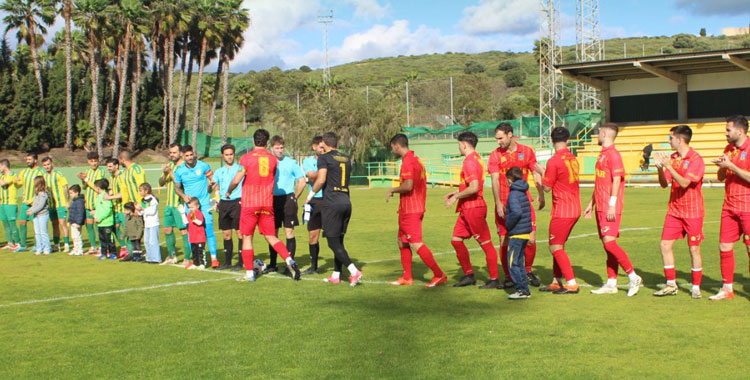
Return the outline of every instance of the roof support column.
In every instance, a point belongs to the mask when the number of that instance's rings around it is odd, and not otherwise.
[[[688,122],[688,98],[687,83],[686,82],[678,84],[677,104],[678,102],[678,122]]]
[[[601,89],[600,92],[601,97],[600,101],[601,101],[600,105],[602,112],[603,123],[607,123],[610,122],[610,111],[611,107],[610,96],[610,90],[608,85],[606,88]]]

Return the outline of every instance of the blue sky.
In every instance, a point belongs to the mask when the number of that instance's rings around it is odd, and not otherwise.
[[[316,21],[316,17],[323,9],[334,9],[334,21],[329,28],[329,44],[331,66],[369,58],[401,55],[439,53],[448,51],[474,53],[491,50],[529,51],[538,35],[539,23],[538,0],[257,0],[245,0],[245,6],[249,9],[254,22],[246,37],[247,41],[232,70],[241,72],[278,66],[285,69],[307,65],[317,69],[323,65],[322,28]],[[639,36],[671,35],[679,33],[697,33],[704,26],[709,34],[720,35],[722,28],[750,25],[750,0],[600,0],[602,33],[604,38]],[[558,0],[563,44],[574,44],[575,0]]]

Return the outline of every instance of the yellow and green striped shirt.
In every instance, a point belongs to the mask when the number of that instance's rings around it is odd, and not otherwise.
[[[95,209],[96,199],[97,193],[94,189],[94,185],[97,180],[106,178],[107,173],[105,169],[101,167],[97,167],[96,169],[89,169],[85,172],[86,180],[82,182],[82,186],[84,191],[85,203],[85,208],[89,210]]]
[[[17,186],[22,186],[22,202],[29,204],[29,205],[33,203],[34,193],[34,178],[38,176],[44,176],[45,174],[44,170],[40,167],[37,166],[36,168],[27,168],[21,171],[21,172],[17,178],[16,183]]]
[[[134,163],[124,171],[124,191],[127,192],[128,197],[128,201],[134,202],[136,204],[141,204],[142,198],[139,192],[139,186],[146,182],[144,169],[138,164]],[[123,204],[126,202],[123,198]]]
[[[175,193],[174,182],[171,175],[165,178],[166,184],[166,207],[177,207],[181,202],[182,204],[182,199],[178,196],[176,192]],[[174,162],[170,162],[169,166],[173,173],[178,165]]]
[[[45,173],[44,176],[46,184],[50,191],[51,195],[50,206],[55,208],[62,207],[67,207],[68,203],[68,198],[67,189],[68,181],[59,170],[53,169],[51,173]]]
[[[126,191],[122,191],[125,187],[124,180],[124,171],[120,170],[116,175],[112,175],[110,183],[110,189],[112,194],[116,195],[121,194],[123,199],[112,199],[114,211],[117,213],[123,213],[123,204],[129,201]]]
[[[0,204],[7,205],[18,205],[17,189],[18,187],[15,182],[15,173],[11,171],[8,175],[4,175],[0,177],[6,182],[6,186],[0,186]]]

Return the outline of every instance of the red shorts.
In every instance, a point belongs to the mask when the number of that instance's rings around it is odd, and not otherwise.
[[[720,243],[733,243],[739,240],[742,234],[743,241],[746,245],[750,244],[750,212],[736,212],[724,209],[721,214],[720,237]]]
[[[495,215],[495,220],[497,228],[497,232],[499,236],[507,236],[507,230],[505,224],[505,218],[500,218],[497,214],[496,209],[494,213]],[[536,231],[536,217],[535,212],[534,205],[532,202],[531,207],[532,231]]]
[[[567,241],[571,231],[576,224],[579,218],[551,218],[549,225],[549,245],[563,245]]]
[[[399,241],[403,243],[422,243],[422,224],[424,213],[410,213],[408,214],[399,214],[398,223],[399,227],[398,234]]]
[[[256,226],[261,235],[267,236],[276,234],[273,207],[242,207],[241,212],[239,226],[239,230],[241,234],[250,236],[254,234]]]
[[[675,216],[667,214],[665,220],[661,240],[672,240],[683,239],[687,234],[688,238],[688,246],[699,246],[704,239],[703,230],[703,218],[679,218]]]
[[[479,243],[491,240],[490,231],[486,219],[487,207],[477,207],[473,208],[463,209],[459,214],[454,227],[453,236],[465,239],[472,237],[474,237]]]
[[[615,215],[615,221],[611,222],[607,221],[607,212],[602,212],[596,211],[596,220],[600,238],[606,236],[619,237],[619,232],[621,220],[622,215],[619,213]]]

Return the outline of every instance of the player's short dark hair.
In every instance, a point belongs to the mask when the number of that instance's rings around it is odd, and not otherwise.
[[[123,206],[123,208],[131,212],[135,212],[135,206],[133,202],[126,202]]]
[[[106,164],[110,164],[114,165],[119,166],[119,160],[113,157],[106,159]]]
[[[618,128],[617,124],[613,123],[602,123],[599,127],[600,129],[604,128],[605,129],[609,129],[615,132],[615,136],[617,136],[619,132],[619,128]]]
[[[564,127],[555,127],[551,132],[551,139],[553,143],[564,142],[568,141],[570,136],[570,133],[568,129]]]
[[[505,175],[506,175],[506,178],[513,182],[523,178],[523,172],[519,167],[515,166],[508,169],[508,170]]]
[[[253,137],[254,145],[257,147],[265,147],[268,143],[269,137],[270,139],[270,134],[267,130],[263,129],[259,129],[254,132]]]
[[[398,133],[391,138],[390,143],[392,145],[399,145],[399,146],[408,148],[409,147],[409,143],[408,138],[405,134],[401,133]]]
[[[169,148],[172,148],[177,147],[178,149],[181,148],[181,144],[177,143],[173,143],[169,145]]]
[[[10,163],[8,159],[1,159],[0,161],[0,165],[1,164],[9,168],[10,168]]]
[[[47,156],[45,157],[40,161],[43,163],[49,161],[51,161],[49,162],[53,161],[51,157]]]
[[[322,137],[326,145],[332,148],[336,148],[338,145],[339,137],[333,132],[326,132]]]
[[[94,183],[95,186],[101,189],[106,192],[107,191],[109,190],[109,182],[107,179],[101,178],[103,179],[96,180]]]
[[[683,139],[686,143],[690,143],[692,136],[692,130],[689,126],[685,125],[679,125],[671,128],[670,131],[673,135],[678,136]]]
[[[180,152],[183,153],[189,152],[193,152],[193,148],[191,145],[187,144],[186,145],[182,145],[180,148]]]
[[[506,122],[502,122],[497,125],[495,129],[495,133],[499,132],[497,131],[502,131],[507,134],[513,134],[513,129],[510,123]]]
[[[744,116],[740,115],[735,115],[728,117],[726,120],[727,123],[732,123],[735,128],[740,128],[744,130],[744,132],[748,132],[748,121]]]
[[[200,200],[196,197],[191,197],[188,202],[188,204],[196,204],[200,206]]]
[[[34,160],[38,160],[38,156],[37,153],[31,152],[27,152],[26,157],[32,157]]]
[[[69,191],[72,191],[78,194],[82,193],[81,192],[81,188],[80,185],[76,184],[73,185],[69,187]]]
[[[285,145],[285,140],[282,136],[278,135],[274,135],[271,139],[271,143],[270,144],[271,146],[280,145]]]
[[[231,144],[226,144],[221,147],[221,153],[223,154],[225,150],[230,149],[231,149],[233,153],[236,151],[235,146]]]
[[[96,159],[98,160],[99,159],[99,155],[97,152],[93,151],[87,153],[87,160]]]
[[[473,132],[467,131],[463,131],[465,132],[461,132],[457,137],[458,142],[467,142],[475,148],[478,142],[478,137]]]
[[[323,140],[323,137],[318,135],[318,136],[313,137],[311,144],[312,145],[316,145],[320,144]]]

